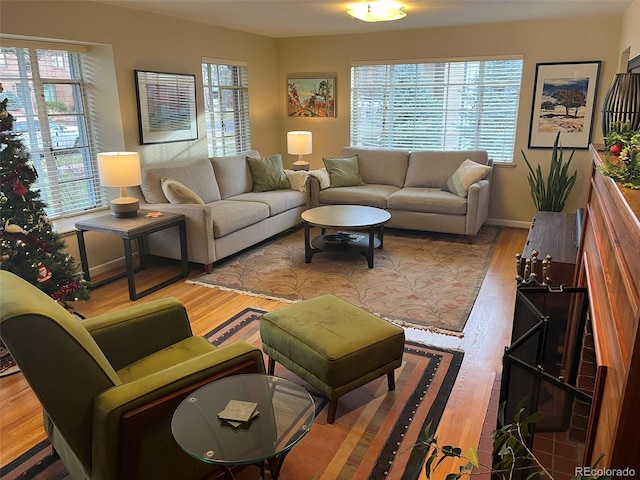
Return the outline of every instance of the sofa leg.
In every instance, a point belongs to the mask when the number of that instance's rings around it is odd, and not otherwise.
[[[395,390],[395,378],[393,370],[392,372],[388,373],[387,376],[388,390],[391,391]]]
[[[334,399],[330,399],[327,416],[327,423],[329,424],[333,424],[335,420],[336,416],[338,402],[338,398]]]
[[[469,244],[472,244],[475,237],[475,235],[467,235],[467,239]]]
[[[213,268],[213,264],[214,263],[204,264],[205,272],[208,274],[212,273]]]
[[[274,374],[276,361],[271,357],[269,357],[268,360],[268,373],[269,375],[273,375]]]

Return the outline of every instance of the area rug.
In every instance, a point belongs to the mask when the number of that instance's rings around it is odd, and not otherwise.
[[[301,384],[310,391],[316,403],[316,418],[309,434],[287,454],[279,479],[284,480],[408,480],[417,478],[425,460],[414,448],[429,421],[435,427],[440,419],[461,364],[464,353],[457,351],[449,351],[406,341],[402,366],[396,370],[396,390],[389,393],[385,376],[341,397],[335,423],[329,426],[326,421],[328,400],[297,377],[277,364],[275,374]],[[44,441],[8,465],[0,469],[0,480],[25,479],[62,479],[67,474],[61,462],[51,455],[51,445]],[[260,347],[259,320],[264,311],[247,308],[205,336],[217,346],[240,340],[244,340]]]
[[[333,253],[319,253],[313,256],[311,263],[305,264],[303,229],[289,231],[214,266],[213,272],[188,281],[194,284],[290,301],[296,301],[330,293],[368,311],[405,326],[461,336],[489,265],[501,228],[485,225],[475,238],[473,244],[468,244],[466,236],[389,229],[385,231],[384,249],[374,251],[374,269],[369,269],[365,258],[360,255]]]

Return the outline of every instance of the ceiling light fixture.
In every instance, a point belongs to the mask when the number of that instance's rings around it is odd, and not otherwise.
[[[353,17],[366,22],[378,22],[396,20],[404,18],[407,14],[404,6],[392,1],[378,0],[365,3],[361,3],[353,6],[352,9],[347,11],[348,14]]]

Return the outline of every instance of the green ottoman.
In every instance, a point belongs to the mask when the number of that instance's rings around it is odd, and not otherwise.
[[[332,295],[324,295],[310,300],[302,301],[263,315],[260,325],[260,332],[264,352],[269,356],[268,373],[273,375],[277,361],[330,398],[327,423],[334,423],[339,397],[385,374],[387,378],[389,391],[395,389],[394,370],[401,365],[404,346],[404,330]]]

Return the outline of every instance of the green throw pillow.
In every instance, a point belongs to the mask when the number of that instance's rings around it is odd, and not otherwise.
[[[356,154],[355,156],[344,158],[335,158],[323,157],[323,161],[330,178],[330,187],[341,187],[365,185],[359,174],[358,158]]]
[[[277,154],[259,159],[246,157],[250,169],[254,187],[253,192],[262,192],[274,190],[286,189],[290,189],[290,184],[284,171],[281,154]]]
[[[470,186],[483,178],[491,171],[491,167],[477,163],[468,159],[462,163],[450,178],[442,189],[443,190],[453,193],[463,198],[467,197],[467,193]]]

